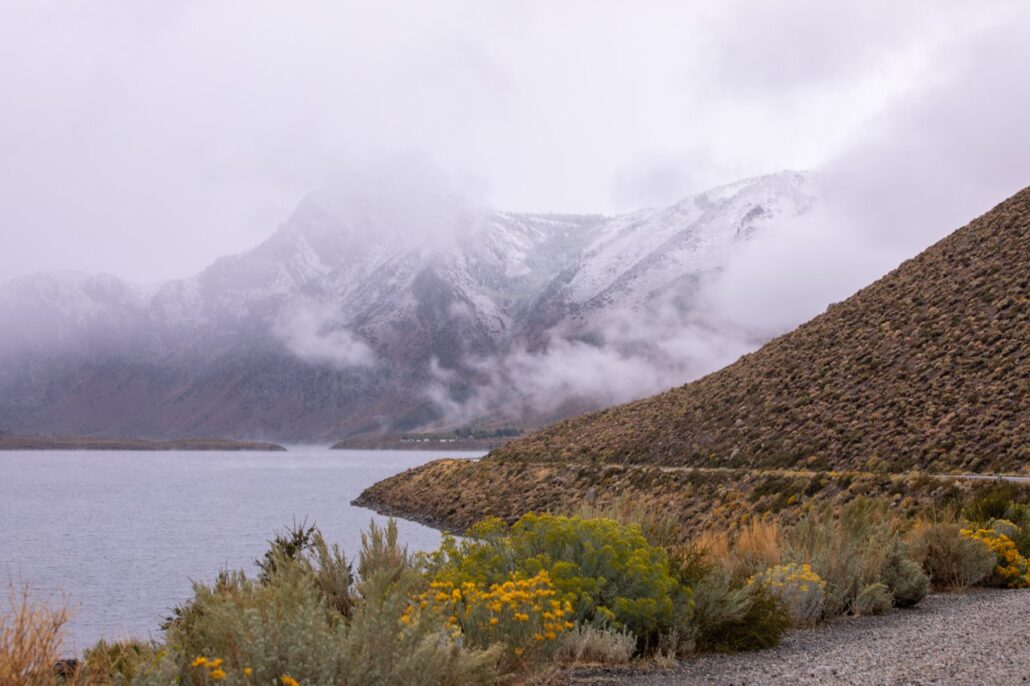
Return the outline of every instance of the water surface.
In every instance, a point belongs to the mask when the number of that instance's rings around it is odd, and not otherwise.
[[[10,577],[52,600],[64,594],[76,613],[68,629],[72,650],[89,646],[99,638],[159,637],[158,626],[171,608],[191,595],[191,579],[210,582],[221,568],[254,570],[254,560],[261,556],[274,530],[305,519],[320,526],[328,541],[339,543],[349,557],[357,554],[360,530],[372,519],[382,523],[386,519],[349,503],[366,487],[383,478],[438,457],[456,454],[424,451],[333,451],[323,448],[293,448],[288,452],[201,452],[46,451],[0,452],[0,584]],[[440,542],[438,531],[412,522],[399,521],[401,537],[412,550],[432,549]]]

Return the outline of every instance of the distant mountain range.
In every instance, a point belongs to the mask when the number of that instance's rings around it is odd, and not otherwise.
[[[193,278],[139,287],[108,275],[49,273],[19,279],[0,286],[0,428],[9,432],[164,438],[213,435],[293,441],[333,439],[472,424],[535,424],[626,399],[587,388],[541,385],[531,375],[547,375],[547,368],[531,365],[562,345],[584,350],[647,345],[643,336],[611,337],[626,320],[672,309],[685,321],[696,315],[692,296],[750,237],[775,220],[804,214],[815,201],[811,178],[804,173],[782,172],[709,190],[666,208],[642,210],[618,217],[505,213],[448,196],[327,190],[310,195],[269,239],[247,252],[220,259]],[[638,396],[658,389],[645,387],[622,392]],[[687,379],[662,378],[666,388]]]

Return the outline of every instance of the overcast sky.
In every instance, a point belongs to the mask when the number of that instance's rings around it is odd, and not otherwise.
[[[450,1],[418,2],[151,0],[6,0],[0,4],[0,281],[42,270],[106,271],[142,283],[194,273],[220,255],[250,247],[274,230],[303,195],[364,160],[413,152],[439,165],[463,193],[502,209],[607,213],[669,202],[716,183],[786,168],[826,170],[850,181],[850,203],[878,211],[854,216],[886,228],[864,236],[890,243],[915,208],[940,202],[934,221],[966,220],[1029,182],[1030,2],[781,1],[777,2],[557,2]],[[902,243],[917,246],[934,232],[916,228]]]

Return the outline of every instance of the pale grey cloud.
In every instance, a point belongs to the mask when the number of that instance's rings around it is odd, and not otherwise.
[[[308,299],[297,299],[282,309],[272,329],[288,350],[299,358],[313,364],[335,367],[340,369],[370,366],[375,363],[375,352],[363,341],[341,325],[338,319],[338,314],[331,306]]]

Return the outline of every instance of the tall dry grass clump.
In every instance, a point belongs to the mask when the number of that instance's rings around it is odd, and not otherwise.
[[[698,551],[702,552],[708,564],[720,567],[733,579],[738,582],[745,581],[756,574],[781,563],[781,531],[779,525],[774,521],[762,519],[755,519],[733,535],[723,530],[705,530],[695,538],[692,544]]]
[[[733,548],[736,565],[736,572],[741,575],[752,576],[781,563],[781,533],[779,525],[774,521],[762,519],[751,520],[748,525],[739,531]]]
[[[28,587],[18,588],[12,583],[8,587],[8,604],[0,616],[0,686],[49,686],[55,683],[55,665],[60,658],[63,639],[63,629],[70,617],[69,611],[63,605],[55,609],[32,599]]]

